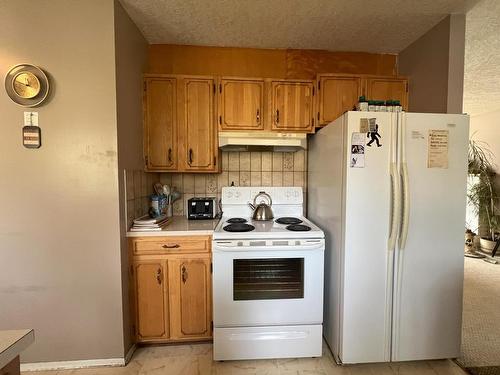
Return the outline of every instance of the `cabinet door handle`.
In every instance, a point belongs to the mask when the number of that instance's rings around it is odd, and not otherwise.
[[[188,274],[185,266],[183,266],[182,269],[181,278],[182,276],[182,282],[185,284],[186,283],[188,278]]]
[[[172,150],[170,147],[168,150],[168,162],[171,163],[172,163]]]
[[[276,110],[276,123],[279,124],[279,110]]]
[[[256,114],[256,122],[259,123],[260,123],[260,111],[261,110],[257,109]]]
[[[180,246],[179,244],[163,244],[162,247],[166,249],[177,248],[181,247]]]
[[[158,284],[162,285],[162,273],[161,268],[158,268],[156,277]]]
[[[190,147],[188,154],[188,164],[190,165],[192,164],[193,156],[193,151]]]

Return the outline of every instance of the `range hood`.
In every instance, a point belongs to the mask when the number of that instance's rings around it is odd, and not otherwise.
[[[223,131],[219,133],[219,148],[225,151],[264,151],[287,152],[293,152],[299,149],[307,149],[307,134],[301,133],[288,133],[266,132],[257,131],[249,132],[231,132]]]

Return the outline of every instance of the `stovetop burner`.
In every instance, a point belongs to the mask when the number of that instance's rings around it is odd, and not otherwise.
[[[311,229],[312,228],[306,225],[298,224],[287,225],[286,229],[292,231],[310,231]]]
[[[223,227],[224,231],[231,232],[247,232],[252,231],[256,228],[252,225],[243,223],[232,223],[234,224],[230,224]]]
[[[299,224],[303,222],[303,221],[297,218],[293,217],[281,217],[276,220],[277,223],[286,225],[293,224]]]
[[[243,218],[235,217],[236,218],[231,218],[227,220],[227,223],[232,223],[230,224],[239,223],[246,223],[247,221],[247,220]]]

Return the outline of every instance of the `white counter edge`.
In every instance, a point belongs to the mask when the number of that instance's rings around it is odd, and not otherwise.
[[[11,362],[14,359],[31,344],[33,343],[35,339],[34,331],[32,328],[31,330],[27,330],[26,334],[19,339],[13,343],[6,349],[0,353],[0,369],[1,369]]]

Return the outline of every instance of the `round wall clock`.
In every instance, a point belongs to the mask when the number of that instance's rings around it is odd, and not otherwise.
[[[47,98],[49,91],[49,81],[47,75],[39,67],[29,64],[18,64],[10,69],[7,74],[5,80],[5,89],[10,98],[16,103],[25,107],[34,107],[40,105]]]

